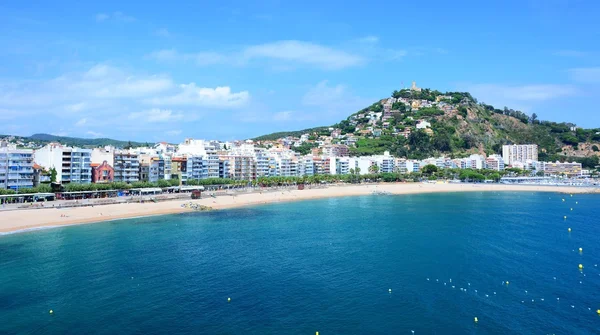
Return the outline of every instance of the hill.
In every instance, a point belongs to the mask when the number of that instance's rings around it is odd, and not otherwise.
[[[328,127],[317,127],[296,131],[287,131],[277,132],[253,138],[253,140],[258,141],[271,141],[287,137],[298,137],[304,134],[309,133],[313,133],[328,132]]]
[[[502,144],[539,144],[539,159],[545,161],[580,161],[588,168],[598,165],[600,142],[600,129],[582,129],[571,123],[565,122],[560,123],[539,120],[536,114],[528,115],[520,111],[505,107],[501,109],[478,101],[467,92],[441,92],[436,90],[415,88],[394,91],[390,97],[382,99],[352,114],[347,118],[331,126],[341,131],[341,136],[330,137],[333,143],[349,144],[351,155],[365,155],[380,154],[387,150],[395,156],[417,159],[442,155],[453,157],[463,157],[473,153],[484,154],[501,154]],[[317,130],[309,129],[305,131],[277,133],[256,138],[270,140],[287,136],[297,137],[301,134],[308,133],[325,139],[332,134],[325,127],[321,127]]]
[[[93,139],[72,137],[65,137],[41,133],[39,134],[35,134],[28,137],[23,137],[13,136],[14,139],[25,143],[32,142],[39,145],[43,145],[50,142],[58,142],[64,145],[82,147],[86,148],[106,146],[109,145],[116,147],[123,148],[129,146],[136,147],[150,145],[149,143],[136,142],[117,140],[106,138],[97,138]],[[0,135],[0,139],[10,137],[6,135]]]

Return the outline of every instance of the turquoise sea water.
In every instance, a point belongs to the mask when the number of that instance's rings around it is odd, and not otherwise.
[[[465,193],[417,195],[349,197],[277,204],[221,211],[125,220],[0,236],[0,334],[316,334],[412,334],[489,334],[600,334],[600,267],[594,266],[600,262],[600,197],[592,195],[567,195],[540,193]]]

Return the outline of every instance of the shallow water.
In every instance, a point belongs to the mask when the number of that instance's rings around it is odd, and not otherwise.
[[[600,268],[594,265],[600,263],[600,196],[535,193],[460,193],[415,195],[349,197],[276,204],[214,212],[141,218],[0,236],[0,333],[39,334],[191,333],[220,334],[347,334],[434,334],[600,334]]]

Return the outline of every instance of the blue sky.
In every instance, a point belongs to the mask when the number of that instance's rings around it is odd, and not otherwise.
[[[553,121],[570,121],[584,127],[600,127],[597,98],[600,93],[600,25],[597,18],[600,2],[569,0],[479,1],[434,1],[410,1],[308,1],[292,3],[288,1],[219,2],[215,1],[166,2],[106,1],[93,3],[69,1],[33,5],[22,1],[2,2],[0,13],[0,133],[26,135],[41,132],[70,136],[177,142],[187,137],[229,140],[241,139],[276,131],[330,125],[415,80],[420,87],[471,92],[479,100],[501,108],[506,106]]]

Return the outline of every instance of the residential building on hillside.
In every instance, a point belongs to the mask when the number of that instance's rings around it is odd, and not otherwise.
[[[502,150],[502,156],[505,164],[511,166],[512,166],[514,162],[519,162],[523,163],[527,161],[527,160],[536,161],[538,160],[538,144],[527,144],[525,145],[503,145]]]
[[[0,189],[11,189],[16,191],[21,189],[34,187],[33,180],[34,174],[33,167],[34,163],[33,162],[34,154],[32,149],[17,149],[13,147],[7,146],[0,148]]]
[[[344,157],[349,156],[349,150],[348,146],[339,144],[337,145],[328,145],[323,147],[323,154],[324,156],[335,157]]]
[[[91,149],[86,149],[69,147],[56,143],[50,143],[44,147],[35,151],[34,156],[36,163],[48,169],[56,168],[57,176],[57,181],[64,184],[69,183],[91,183]]]
[[[113,166],[114,170],[114,182],[122,182],[131,183],[136,182],[140,180],[140,170],[139,155],[132,152],[128,150],[124,150],[120,151],[114,151],[114,162]]]

